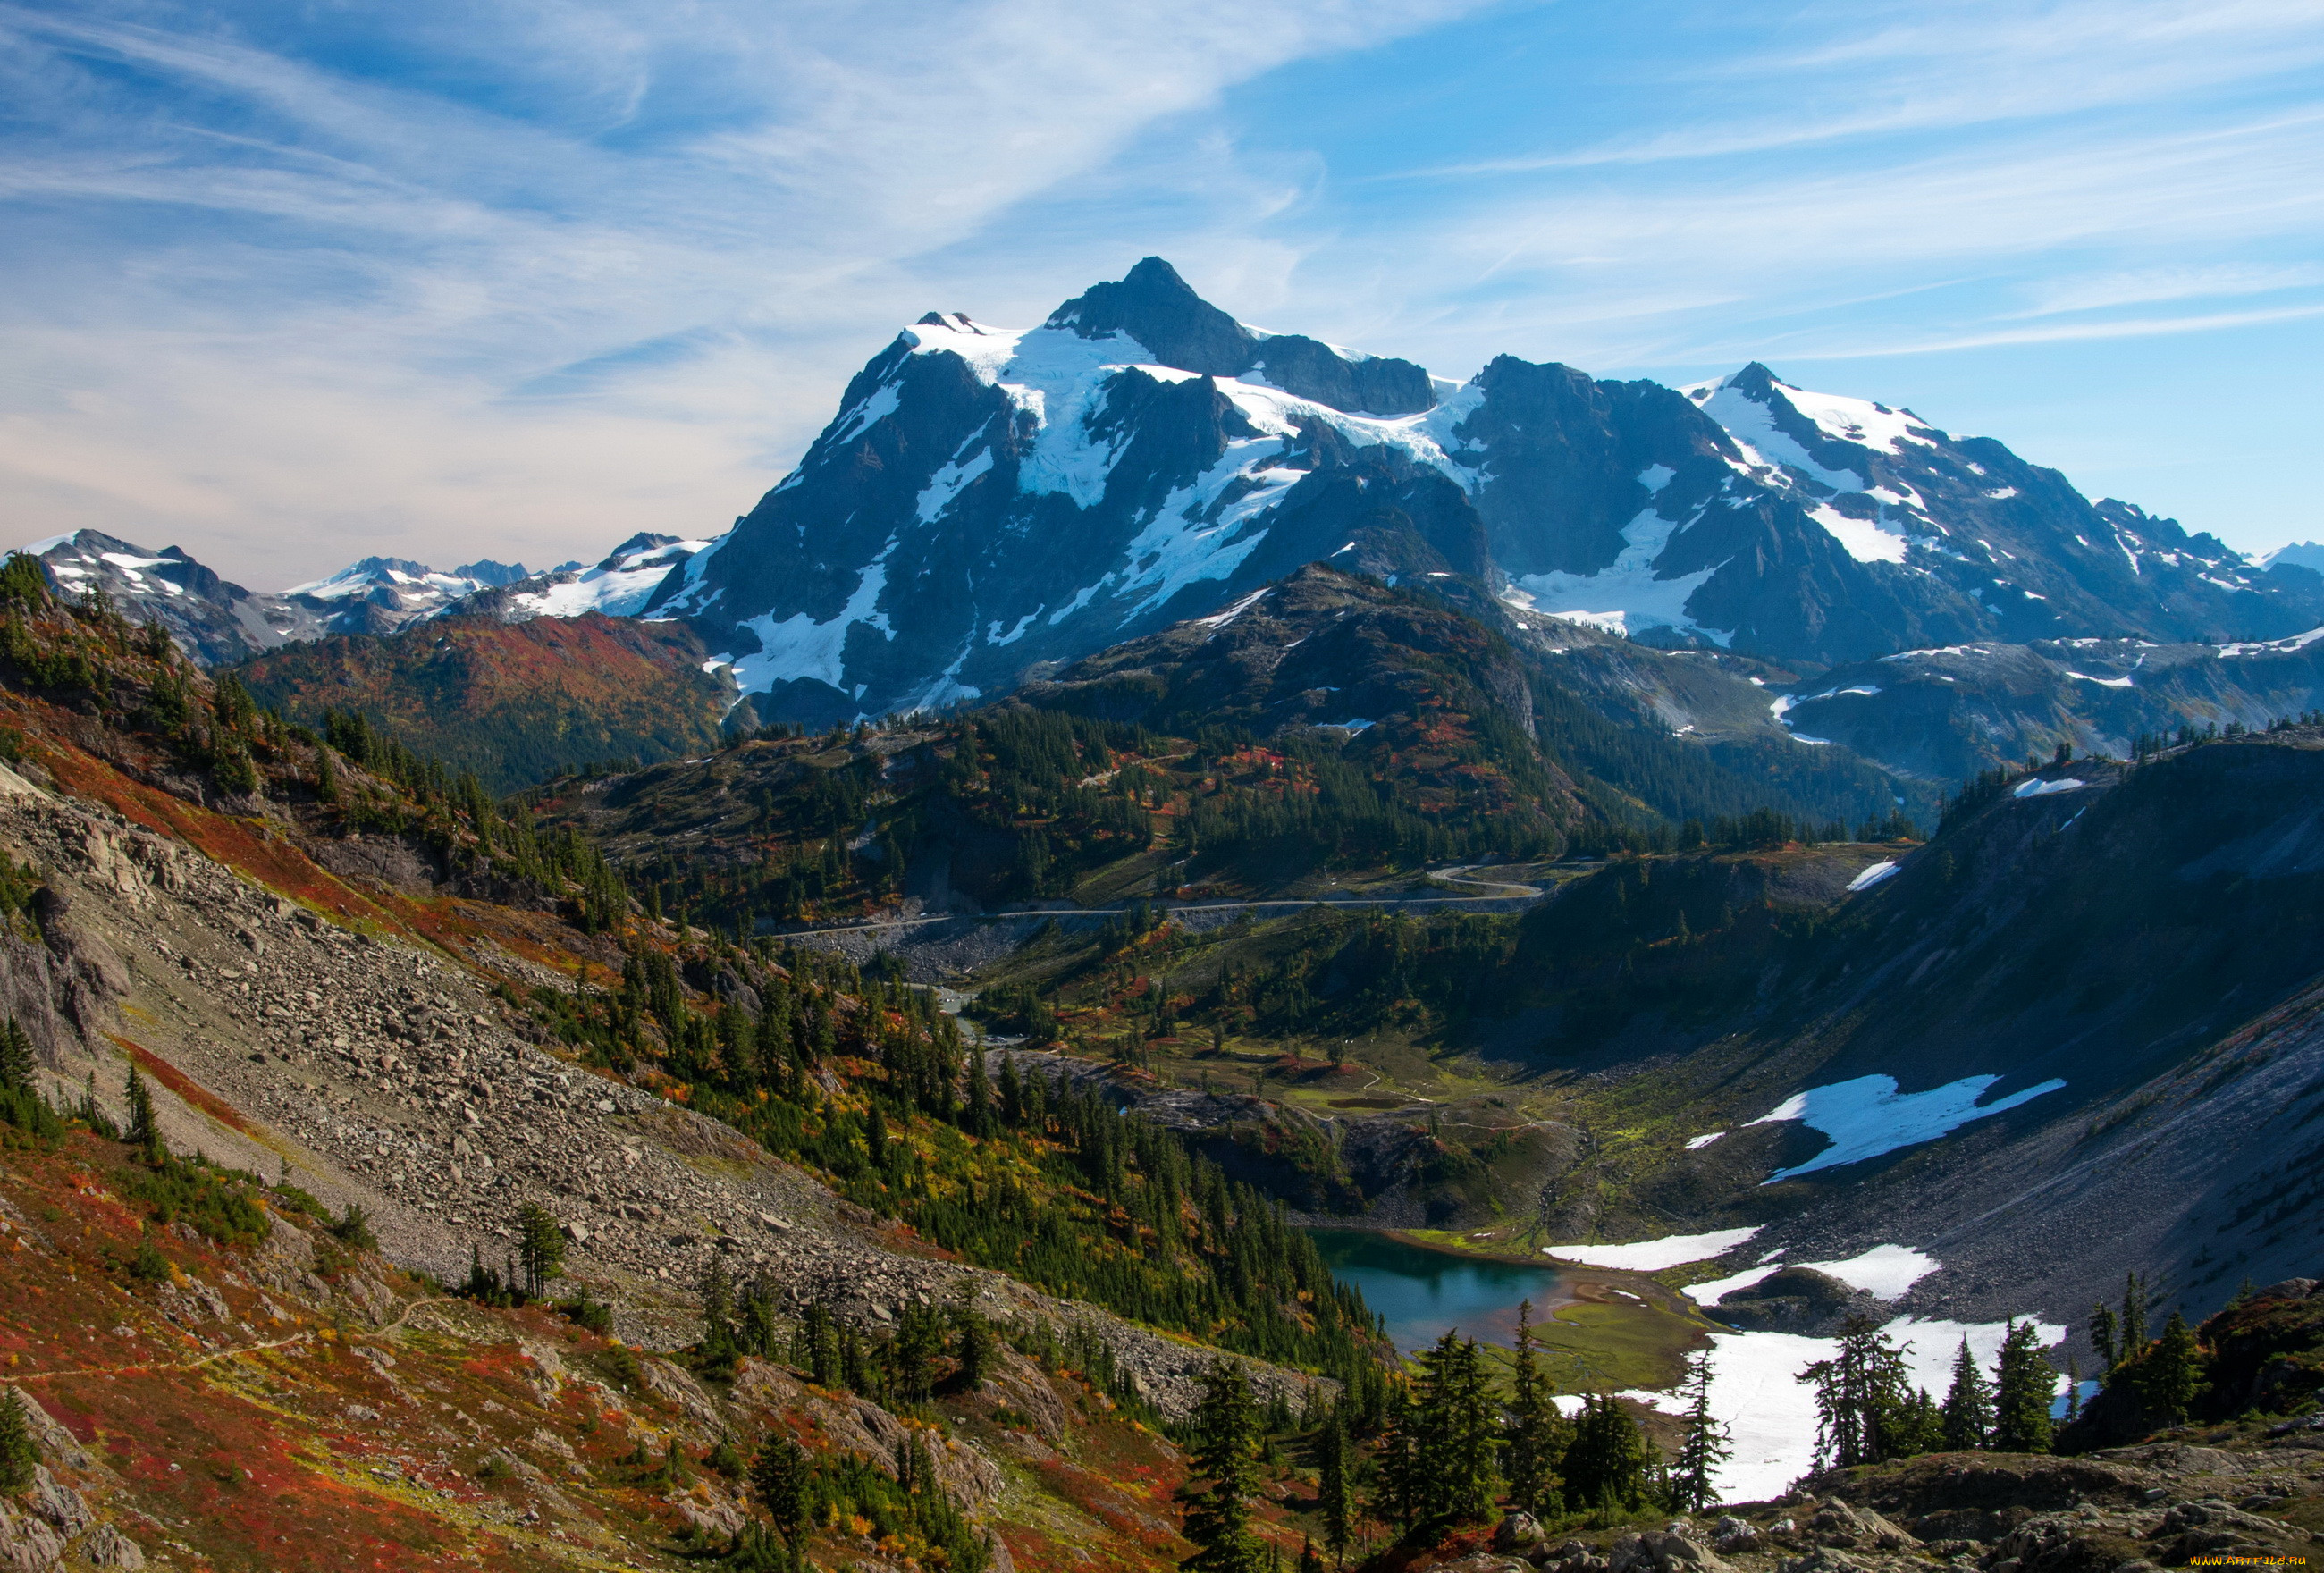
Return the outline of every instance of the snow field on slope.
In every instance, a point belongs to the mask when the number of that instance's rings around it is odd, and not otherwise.
[[[1894,860],[1886,860],[1870,865],[1856,876],[1846,888],[1849,893],[1859,892],[1877,885],[1896,873],[1899,864]]]
[[[844,650],[849,630],[860,621],[888,633],[886,615],[875,609],[885,584],[887,558],[895,543],[892,538],[863,571],[847,603],[829,621],[818,621],[804,612],[777,621],[770,612],[742,624],[760,639],[761,650],[745,655],[719,655],[704,663],[706,672],[722,666],[732,666],[740,693],[747,695],[766,690],[776,681],[805,677],[816,679],[844,691]]]
[[[1837,1354],[1839,1339],[1767,1332],[1713,1332],[1710,1406],[1729,1429],[1734,1452],[1715,1476],[1721,1499],[1729,1503],[1772,1499],[1813,1467],[1817,1419],[1812,1385],[1799,1379],[1809,1366]],[[1899,1318],[1882,1329],[1906,1348],[1904,1360],[1913,1384],[1941,1399],[1950,1384],[1952,1361],[1963,1338],[1989,1377],[2009,1324]],[[1622,1395],[1650,1407],[1675,1413],[1682,1404],[1674,1394],[1634,1390]],[[2037,1335],[2047,1348],[2064,1338],[2065,1328],[2035,1322]]]
[[[2067,1085],[2055,1078],[1985,1105],[1978,1100],[2000,1078],[1996,1075],[1969,1076],[1922,1092],[1902,1093],[1894,1076],[1873,1074],[1800,1092],[1750,1125],[1799,1120],[1831,1139],[1832,1145],[1803,1164],[1774,1173],[1764,1183],[1866,1160],[1944,1136],[1963,1125],[2014,1108]]]
[[[2037,778],[2021,783],[2011,794],[2014,798],[2025,798],[2062,794],[2085,789],[2089,784],[2078,778],[2068,777],[2052,780]]]
[[[1562,1260],[1600,1267],[1651,1272],[1719,1256],[1757,1236],[1761,1225],[1620,1245],[1602,1246],[1548,1246],[1542,1252]]]
[[[1700,626],[1684,609],[1688,600],[1717,570],[1717,566],[1674,577],[1661,577],[1654,564],[1682,524],[1665,519],[1651,506],[1640,511],[1621,531],[1626,546],[1609,566],[1591,575],[1555,571],[1514,578],[1511,602],[1527,609],[1563,617],[1627,636],[1661,626],[1705,636],[1723,648],[1731,642],[1733,632]]]

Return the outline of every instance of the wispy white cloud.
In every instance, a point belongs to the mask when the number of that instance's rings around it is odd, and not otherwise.
[[[2236,262],[2170,268],[2149,268],[2039,280],[2026,286],[2032,303],[2015,316],[2039,317],[2184,299],[2257,295],[2324,285],[2324,267],[2314,263],[2254,266]]]
[[[1026,199],[1097,173],[1143,130],[1204,112],[1233,83],[1305,56],[1373,44],[1457,14],[1474,0],[1339,0],[1270,11],[1207,0],[1159,7],[998,0],[933,9],[898,3],[777,5],[714,0],[684,7],[586,4],[399,8],[392,37],[362,40],[416,65],[359,76],[327,63],[357,54],[310,33],[345,15],[255,12],[228,32],[195,11],[0,8],[20,115],[0,199],[38,223],[16,233],[24,290],[0,312],[0,356],[45,368],[25,398],[0,405],[0,465],[44,529],[89,522],[137,537],[187,534],[242,573],[292,578],[336,566],[342,532],[370,532],[416,556],[472,547],[478,529],[504,537],[537,518],[591,537],[716,522],[773,478],[766,468],[816,425],[839,379],[927,300],[918,260],[984,233]]]
[[[1898,342],[1864,344],[1830,350],[1792,345],[1783,352],[1788,360],[1827,361],[1877,358],[2008,346],[2151,337],[2224,330],[2324,317],[2324,302],[2307,306],[2173,317],[2122,318],[2094,322],[2060,323]]]
[[[88,522],[155,545],[174,538],[259,584],[327,572],[357,547],[424,556],[575,556],[638,528],[709,529],[749,504],[827,413],[839,383],[901,322],[933,306],[1021,322],[1149,250],[1171,253],[1210,294],[1250,318],[1465,371],[1498,351],[1628,372],[1781,355],[1811,360],[2215,332],[2311,316],[2324,219],[2324,121],[2313,109],[2324,29],[2312,0],[2055,0],[2043,5],[1815,0],[1773,21],[1701,0],[1518,7],[1487,0],[1320,0],[1313,5],[906,0],[558,0],[199,10],[172,0],[0,7],[0,469],[26,536]],[[1493,87],[1504,34],[1515,96],[1402,100],[1422,33],[1468,28],[1462,67]],[[1565,45],[1584,26],[1605,58],[1576,63]]]
[[[1786,51],[1748,49],[1670,69],[1671,113],[1661,124],[1572,146],[1385,171],[1374,179],[1400,181],[1451,179],[1727,159],[1874,139],[1951,132],[2123,106],[2151,106],[2192,92],[2292,76],[2324,63],[2324,26],[2307,0],[2250,0],[2206,6],[2183,0],[2071,0],[2038,8],[1984,4],[1831,7],[1802,19],[1825,27],[1814,46]],[[1750,93],[1780,85],[1780,94]]]

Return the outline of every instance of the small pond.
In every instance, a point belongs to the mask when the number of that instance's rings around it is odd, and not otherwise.
[[[1568,1300],[1563,1275],[1552,1267],[1499,1262],[1425,1248],[1370,1230],[1317,1228],[1307,1231],[1335,1277],[1360,1289],[1370,1308],[1384,1319],[1388,1335],[1398,1349],[1409,1353],[1427,1347],[1453,1326],[1482,1342],[1513,1345],[1520,1302],[1531,1299],[1535,1321],[1545,1320],[1551,1309]]]

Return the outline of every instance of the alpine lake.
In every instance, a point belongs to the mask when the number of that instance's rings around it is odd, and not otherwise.
[[[1450,1329],[1504,1350],[1514,1346],[1521,1303],[1529,1300],[1545,1375],[1565,1393],[1674,1385],[1688,1351],[1707,1342],[1705,1327],[1680,1298],[1635,1275],[1437,1246],[1403,1234],[1376,1230],[1316,1228],[1307,1231],[1335,1278],[1360,1290],[1399,1353],[1409,1356],[1426,1348]]]

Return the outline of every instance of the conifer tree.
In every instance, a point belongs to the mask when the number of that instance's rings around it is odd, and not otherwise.
[[[762,1443],[752,1468],[751,1486],[785,1545],[797,1557],[807,1516],[810,1465],[806,1452],[793,1438],[770,1435]]]
[[[1541,1517],[1559,1510],[1555,1467],[1567,1441],[1567,1427],[1562,1415],[1549,1399],[1537,1366],[1537,1338],[1533,1330],[1530,1300],[1520,1302],[1511,1392],[1502,1441],[1508,1498],[1517,1509]]]
[[[714,1257],[706,1272],[702,1289],[704,1335],[700,1348],[704,1364],[717,1369],[730,1369],[738,1352],[737,1331],[734,1323],[734,1295],[731,1278],[723,1260]]]
[[[1996,1420],[1990,1446],[1997,1452],[2045,1453],[2050,1450],[2052,1436],[2051,1407],[2057,1375],[2042,1357],[2039,1338],[2033,1324],[2011,1322],[2000,1353],[1995,1384]]]
[[[1296,1573],[1323,1573],[1323,1566],[1310,1540],[1303,1539],[1303,1544]]]
[[[549,1283],[561,1274],[566,1246],[559,1222],[546,1208],[535,1203],[527,1203],[520,1207],[517,1219],[520,1260],[527,1279],[527,1292],[537,1298],[543,1293]]]
[[[2134,1270],[2126,1273],[2120,1315],[2118,1352],[2121,1361],[2132,1361],[2144,1351],[2148,1341],[2147,1329],[2148,1288],[2144,1276]]]
[[[1179,1495],[1185,1506],[1184,1535],[1199,1549],[1180,1566],[1201,1573],[1259,1573],[1265,1549],[1250,1527],[1251,1501],[1259,1492],[1259,1437],[1258,1414],[1247,1378],[1235,1362],[1221,1359],[1210,1368],[1193,1421],[1193,1433],[1188,1449],[1189,1480]]]
[[[1719,1465],[1733,1454],[1728,1428],[1712,1414],[1710,1403],[1711,1374],[1708,1351],[1692,1356],[1680,1395],[1685,1402],[1685,1432],[1673,1474],[1674,1506],[1701,1513],[1719,1500],[1713,1476]]]
[[[1814,1384],[1819,1418],[1817,1453],[1819,1467],[1849,1467],[1877,1462],[1896,1454],[1900,1426],[1912,1394],[1900,1350],[1868,1317],[1854,1315],[1843,1326],[1838,1354],[1807,1367],[1799,1379]]]
[[[1964,1336],[1959,1347],[1950,1385],[1941,1409],[1942,1445],[1949,1451],[1979,1450],[1987,1445],[1993,1425],[1993,1407],[1991,1392]]]
[[[1426,1497],[1419,1441],[1421,1418],[1407,1384],[1400,1382],[1392,1388],[1384,1417],[1384,1429],[1373,1449],[1375,1481],[1372,1511],[1379,1519],[1400,1531],[1410,1529],[1425,1516]]]
[[[2101,1379],[2117,1365],[2120,1357],[2117,1340],[2117,1319],[2113,1310],[2101,1302],[2093,1303],[2089,1319],[2089,1332],[2094,1348],[2101,1363]]]
[[[1470,1522],[1489,1515],[1499,1482],[1496,1457],[1499,1423],[1475,1343],[1449,1329],[1420,1360],[1424,1368],[1419,1402],[1421,1423],[1416,1435],[1422,1478],[1425,1484],[1423,1515]]]
[[[1651,1450],[1633,1419],[1611,1394],[1585,1396],[1562,1464],[1567,1509],[1633,1507],[1646,1501],[1652,1468]]]
[[[1944,1428],[1941,1408],[1931,1394],[1923,1389],[1913,1388],[1907,1394],[1895,1412],[1886,1438],[1886,1456],[1893,1458],[1908,1458],[1944,1449]]]
[[[0,1498],[27,1490],[33,1483],[39,1455],[22,1392],[12,1386],[0,1393]]]
[[[1336,1405],[1325,1418],[1317,1440],[1318,1487],[1317,1510],[1323,1521],[1325,1545],[1342,1566],[1351,1542],[1354,1511],[1351,1485],[1351,1445],[1344,1417]]]
[[[964,1127],[972,1135],[983,1137],[992,1135],[992,1088],[987,1071],[985,1048],[980,1040],[971,1061],[968,1081]]]
[[[22,1091],[32,1088],[38,1067],[37,1058],[29,1037],[14,1017],[11,1016],[0,1021],[0,1090]]]
[[[2192,1331],[2175,1309],[2151,1350],[2136,1368],[2137,1390],[2147,1412],[2163,1428],[2184,1424],[2202,1383],[2201,1353]]]
[[[146,1162],[159,1164],[164,1154],[154,1107],[150,1090],[134,1062],[129,1070],[126,1089],[130,1122],[124,1139],[139,1148]]]
[[[991,1324],[965,1300],[954,1311],[954,1351],[959,1366],[956,1383],[964,1391],[973,1392],[981,1390],[989,1373],[996,1349],[996,1339]]]

